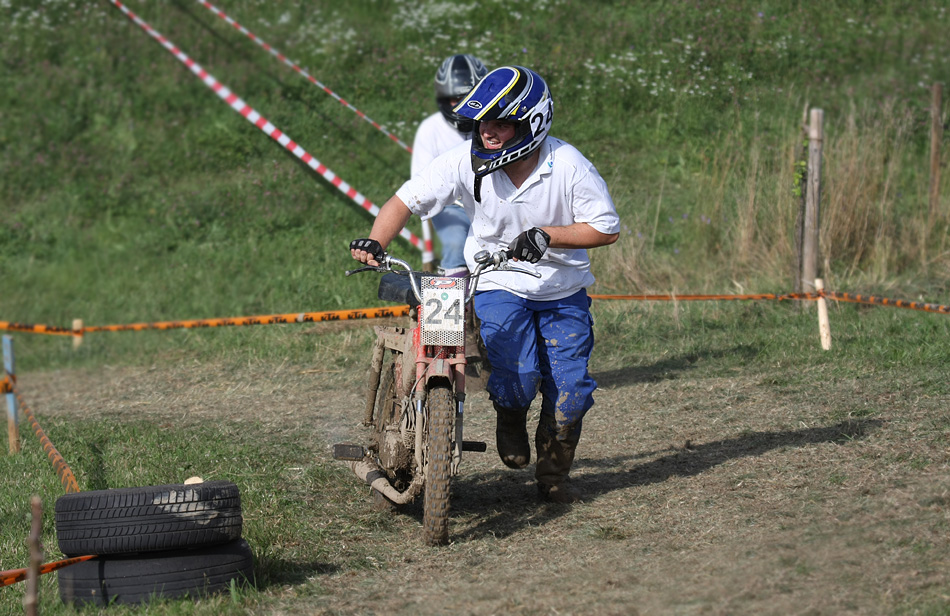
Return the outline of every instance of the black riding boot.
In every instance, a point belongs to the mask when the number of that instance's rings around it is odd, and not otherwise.
[[[536,476],[539,494],[542,499],[563,504],[575,503],[581,500],[581,494],[569,485],[569,473],[574,459],[576,447],[579,441],[580,431],[578,426],[559,429],[554,418],[543,414],[536,432]]]
[[[528,408],[518,409],[509,409],[493,403],[497,415],[496,432],[496,443],[498,452],[501,459],[509,468],[522,469],[526,467],[530,461],[530,446],[528,433],[526,427],[526,419]]]

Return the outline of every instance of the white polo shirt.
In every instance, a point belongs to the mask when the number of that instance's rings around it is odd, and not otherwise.
[[[620,232],[620,221],[605,182],[594,167],[575,147],[549,135],[541,146],[538,166],[520,188],[516,189],[502,169],[483,177],[479,203],[474,200],[473,190],[475,176],[471,167],[470,144],[466,142],[437,157],[432,163],[400,187],[396,194],[415,215],[428,216],[436,214],[444,205],[459,200],[473,223],[465,246],[465,257],[470,270],[475,268],[474,254],[482,250],[495,251],[505,249],[522,232],[533,227],[564,226],[583,221],[606,235]],[[594,282],[587,251],[582,249],[549,248],[538,263],[517,262],[513,266],[541,273],[540,278],[509,272],[492,272],[479,279],[478,290],[505,290],[532,300],[555,300],[570,296]]]
[[[466,141],[470,135],[466,133],[461,133],[445,119],[441,112],[437,112],[424,119],[417,129],[412,146],[411,167],[411,175],[415,176],[427,166],[434,158]]]

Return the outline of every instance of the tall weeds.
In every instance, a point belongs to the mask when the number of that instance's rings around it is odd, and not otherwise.
[[[905,156],[913,118],[907,110],[898,108],[892,100],[882,106],[852,104],[847,115],[827,127],[822,202],[821,247],[826,259],[842,269],[841,274],[849,278],[860,272],[872,273],[875,280],[882,281],[899,269],[900,263],[895,249],[900,246],[901,259],[915,262],[924,249],[925,237],[917,237],[910,241],[906,231],[918,227],[918,217],[911,207],[898,212],[900,165],[913,165],[915,161]],[[926,210],[921,210],[919,222],[925,221]]]
[[[662,181],[650,203],[625,223],[632,229],[653,229],[651,238],[627,231],[618,242],[620,258],[598,263],[610,284],[657,292],[675,287],[697,290],[710,287],[784,285],[791,290],[798,272],[796,223],[803,200],[796,193],[796,166],[803,163],[803,127],[789,119],[771,123],[768,131],[760,130],[758,116],[750,130],[740,125],[719,135],[695,174],[682,174],[679,201],[690,201],[694,219],[702,211],[699,221],[681,225],[678,245],[691,254],[690,268],[677,267],[677,256],[656,242],[656,229],[667,222]],[[820,270],[824,276],[861,285],[880,284],[913,269],[947,271],[948,255],[945,251],[947,229],[945,222],[928,229],[926,154],[915,134],[915,111],[895,101],[850,102],[844,115],[825,114],[820,205]]]

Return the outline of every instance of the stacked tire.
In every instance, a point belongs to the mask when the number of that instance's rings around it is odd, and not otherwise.
[[[193,484],[176,484],[82,492],[61,496],[55,504],[56,531],[60,551],[67,557],[95,554],[97,558],[68,566],[57,571],[60,595],[65,603],[102,605],[140,603],[154,599],[198,598],[236,586],[253,583],[253,560],[249,546],[241,536],[243,520],[238,487],[230,481],[210,481]]]

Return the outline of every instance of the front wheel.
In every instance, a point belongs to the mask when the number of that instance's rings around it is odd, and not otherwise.
[[[428,402],[427,463],[425,481],[423,525],[424,540],[427,545],[442,545],[448,542],[448,520],[450,505],[451,463],[452,458],[451,445],[454,411],[454,396],[447,381],[437,383],[429,389],[427,397]]]

